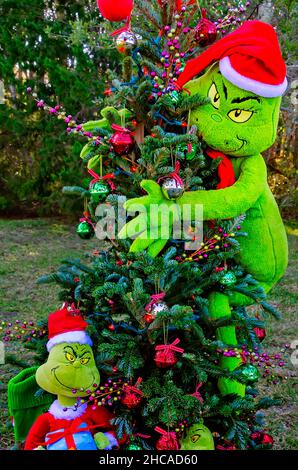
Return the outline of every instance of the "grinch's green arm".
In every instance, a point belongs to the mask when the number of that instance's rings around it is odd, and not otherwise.
[[[241,170],[239,178],[233,186],[224,189],[216,190],[186,192],[177,202],[181,207],[186,204],[190,204],[192,211],[192,215],[194,218],[194,207],[197,203],[203,205],[203,220],[232,218],[244,213],[253,206],[263,192],[267,182],[267,173],[265,161],[261,155],[257,155],[244,158],[241,166]]]

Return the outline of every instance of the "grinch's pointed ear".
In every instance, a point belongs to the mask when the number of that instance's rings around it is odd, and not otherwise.
[[[214,72],[218,72],[219,70],[218,66],[218,62],[215,63],[209,67],[205,73],[199,77],[195,79],[190,81],[184,85],[183,89],[190,91],[190,95],[199,94],[202,92],[202,88],[207,81],[208,83],[210,79]]]
[[[198,79],[192,80],[189,82],[184,86],[184,90],[186,90],[192,95],[199,93],[200,86],[200,82],[201,80],[199,77]]]

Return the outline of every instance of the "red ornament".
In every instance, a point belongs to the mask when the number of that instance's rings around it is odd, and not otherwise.
[[[196,32],[195,38],[198,44],[199,44],[203,47],[204,47],[213,43],[216,39],[217,33],[217,29],[215,24],[206,18],[206,10],[202,8],[202,17],[198,23],[195,29],[195,34]]]
[[[177,358],[175,352],[178,352],[183,353],[184,351],[182,348],[175,346],[181,341],[177,338],[172,344],[158,345],[155,347],[156,351],[156,354],[154,359],[158,368],[167,368],[172,366],[175,365],[178,359]]]
[[[171,367],[177,363],[177,358],[174,352],[172,351],[167,352],[163,351],[157,351],[154,359],[158,368],[166,368]]]
[[[119,155],[122,155],[127,154],[133,149],[135,141],[130,130],[121,127],[117,125],[113,124],[111,128],[116,131],[110,139],[109,142],[112,146],[115,153]]]
[[[142,378],[138,378],[137,382],[136,382],[135,386],[129,385],[127,385],[124,389],[124,395],[122,399],[122,403],[130,409],[132,409],[138,406],[141,402],[143,397],[143,393],[138,387],[142,381]]]
[[[237,450],[237,449],[234,443],[230,441],[226,440],[224,440],[223,443],[223,445],[217,445],[216,448],[218,450],[227,450],[232,451]]]
[[[262,328],[256,327],[254,328],[253,329],[253,330],[255,333],[257,337],[260,341],[264,340],[266,336],[266,330]]]
[[[104,18],[110,21],[120,21],[125,20],[131,15],[133,8],[133,0],[97,0],[97,4],[99,9],[101,13]]]
[[[147,313],[144,315],[144,319],[147,324],[149,324],[153,322],[154,318],[154,316],[149,313]]]
[[[179,445],[176,434],[175,432],[168,432],[157,426],[154,430],[161,434],[161,436],[159,439],[156,444],[156,449],[159,450],[179,450]]]
[[[256,444],[261,445],[267,445],[265,444],[272,446],[274,442],[274,440],[272,436],[263,431],[259,431],[251,434],[251,438]]]
[[[263,446],[265,444],[273,445],[274,441],[273,437],[270,435],[266,433],[264,433],[262,438],[262,442]]]
[[[113,92],[111,88],[108,88],[104,90],[104,95],[106,96],[110,96]]]

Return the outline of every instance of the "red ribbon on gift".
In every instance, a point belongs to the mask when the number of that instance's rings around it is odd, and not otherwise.
[[[128,385],[123,388],[124,392],[130,393],[134,393],[138,395],[143,396],[143,392],[138,388],[137,387],[141,384],[142,380],[143,379],[139,377],[135,385]]]
[[[200,382],[196,387],[195,391],[191,396],[195,397],[202,404],[204,403],[204,401],[199,391],[200,387],[201,388],[203,384],[203,382]]]
[[[115,184],[113,183],[112,179],[116,178],[115,177],[114,173],[109,173],[101,177],[96,173],[93,170],[89,169],[88,172],[88,173],[94,178],[90,181],[89,186],[90,189],[91,185],[97,182],[102,180],[107,182],[109,185],[112,191],[114,191],[116,188]]]
[[[59,431],[55,432],[46,442],[39,444],[42,446],[47,446],[52,444],[64,438],[66,442],[67,448],[73,450],[77,450],[75,442],[73,436],[74,434],[82,432],[87,431],[94,428],[99,427],[99,425],[95,425],[83,427],[78,427],[82,424],[82,420],[80,418],[76,418],[71,422],[70,426],[63,430],[59,432]]]
[[[154,305],[164,298],[166,294],[165,292],[162,292],[158,294],[154,294],[149,297],[151,297],[151,301],[149,302],[145,308],[146,312],[150,311],[153,306]]]
[[[155,346],[155,350],[158,351],[164,351],[165,353],[166,354],[170,352],[171,351],[182,353],[184,352],[184,349],[176,346],[180,341],[179,337],[178,339],[177,337],[171,344],[159,345]]]
[[[175,181],[179,184],[183,186],[183,182],[179,175],[180,167],[180,163],[178,160],[175,165],[175,170],[171,173],[165,176],[159,178],[157,182],[159,183],[162,180],[167,178],[171,178],[175,179]]]

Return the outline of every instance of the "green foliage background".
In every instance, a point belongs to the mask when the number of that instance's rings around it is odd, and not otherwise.
[[[107,34],[101,34],[101,20],[95,1],[77,0],[29,0],[0,0],[0,78],[4,83],[5,103],[0,106],[0,210],[8,212],[14,211],[21,212],[33,211],[42,214],[50,214],[72,210],[71,201],[61,198],[61,187],[66,184],[79,182],[83,177],[79,172],[78,156],[82,146],[78,141],[65,137],[65,124],[38,110],[35,101],[27,96],[26,89],[29,85],[49,104],[63,104],[68,113],[73,114],[79,119],[91,119],[95,110],[94,100],[101,95],[105,87],[104,82],[108,67],[116,69],[118,52],[105,46]],[[88,43],[85,41],[88,30]]]

